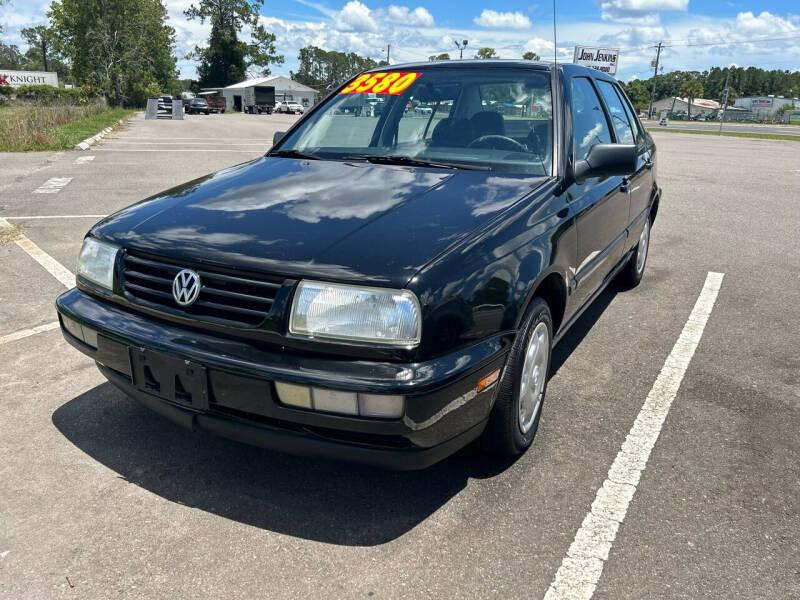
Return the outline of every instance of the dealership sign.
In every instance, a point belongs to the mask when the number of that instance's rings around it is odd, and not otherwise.
[[[25,85],[49,85],[54,87],[58,87],[58,78],[57,73],[53,72],[23,71],[18,71],[4,70],[0,69],[0,85],[6,86],[17,87]]]
[[[755,108],[772,107],[773,102],[773,98],[755,98],[751,100],[751,106]]]
[[[619,49],[602,48],[582,46],[576,46],[574,50],[574,56],[573,63],[579,65],[590,67],[611,75],[616,75],[619,53]]]

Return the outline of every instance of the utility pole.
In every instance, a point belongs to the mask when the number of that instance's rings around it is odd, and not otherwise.
[[[658,72],[658,66],[663,42],[659,42],[657,46],[657,56],[655,61],[654,70],[653,83],[652,88],[650,105],[648,115],[650,119],[652,116],[652,111],[654,100],[656,85],[656,80]]]
[[[721,134],[723,126],[729,93],[729,84],[730,70],[729,68],[726,78],[725,91],[723,99],[722,115],[720,121],[719,132],[717,133]]]
[[[391,44],[387,45],[387,50],[386,61],[388,65],[390,61],[390,52]]]

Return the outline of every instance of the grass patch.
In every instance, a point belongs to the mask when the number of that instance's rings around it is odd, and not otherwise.
[[[3,246],[16,240],[22,237],[22,229],[18,226],[12,225],[8,227],[0,227],[0,246]]]
[[[114,124],[119,120],[133,115],[136,111],[125,109],[108,109],[103,102],[84,106],[60,105],[32,105],[6,107],[0,108],[0,151],[35,151],[72,149],[79,142]]]
[[[759,133],[755,133],[728,131],[724,131],[720,134],[718,131],[708,130],[671,129],[665,128],[654,129],[650,127],[649,132],[662,132],[682,134],[690,134],[733,137],[778,140],[784,140],[800,142],[800,135],[796,136],[780,134]]]

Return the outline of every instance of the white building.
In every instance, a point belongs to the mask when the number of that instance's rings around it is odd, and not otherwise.
[[[780,96],[762,96],[760,97],[747,97],[739,98],[735,101],[734,106],[744,108],[750,111],[753,116],[758,119],[762,119],[771,117],[783,106],[787,105],[792,108],[800,108],[800,101],[796,98],[787,98]]]
[[[308,108],[317,102],[318,92],[312,88],[284,76],[277,75],[272,76],[246,80],[226,87],[219,90],[219,94],[226,99],[228,110],[242,110],[244,99],[245,89],[251,87],[270,86],[275,88],[275,102],[294,101]]]
[[[669,97],[657,101],[653,103],[653,108],[654,116],[660,115],[662,111],[673,112],[677,113],[681,112],[688,113],[688,108],[689,104],[687,98]],[[714,100],[700,99],[694,99],[691,108],[691,115],[709,115],[721,108],[720,103]]]

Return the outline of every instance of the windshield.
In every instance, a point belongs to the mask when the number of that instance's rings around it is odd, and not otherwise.
[[[331,98],[279,145],[276,153],[334,160],[371,160],[389,163],[436,163],[434,167],[473,168],[544,176],[550,174],[552,153],[552,111],[549,71],[515,68],[421,68],[415,72],[389,71],[364,74],[357,77]]]

